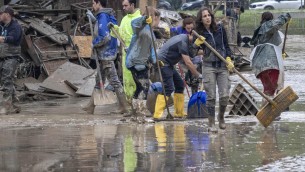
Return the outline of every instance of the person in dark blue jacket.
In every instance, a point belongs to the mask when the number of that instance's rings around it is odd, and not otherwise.
[[[174,27],[170,28],[170,32],[171,36],[173,36],[181,34],[190,34],[191,32],[194,28],[194,22],[193,18],[189,17],[188,17],[184,19],[182,25],[183,26]]]
[[[197,33],[204,37],[206,42],[212,46],[216,51],[224,57],[228,57],[226,59],[229,65],[223,62],[208,48],[204,44],[200,45],[204,52],[203,61],[203,77],[204,85],[207,95],[207,106],[209,113],[208,120],[209,118],[209,131],[213,132],[217,132],[217,129],[215,127],[215,116],[216,94],[216,86],[218,87],[219,99],[219,111],[218,115],[219,127],[221,129],[225,129],[224,113],[228,103],[230,87],[229,74],[228,70],[232,70],[234,66],[232,63],[230,58],[232,53],[229,47],[226,32],[222,24],[216,24],[215,18],[213,12],[209,8],[205,8],[200,9],[197,15],[196,24],[196,29]]]
[[[95,18],[89,10],[87,13],[88,17],[96,21],[94,28],[92,46],[94,54],[94,58],[98,58],[100,64],[101,73],[103,74],[102,78],[105,80],[106,76],[111,85],[113,87],[118,99],[120,109],[119,113],[128,113],[128,106],[123,88],[118,76],[114,63],[117,55],[117,39],[110,35],[110,31],[108,27],[108,23],[117,24],[117,20],[114,16],[114,11],[110,8],[106,8],[107,0],[93,0],[93,10],[96,14]],[[82,109],[89,113],[93,115],[95,106],[94,103],[93,96],[92,96],[87,106]]]
[[[13,97],[15,94],[14,79],[14,75],[16,71],[19,57],[21,53],[21,48],[20,44],[22,37],[22,30],[21,25],[16,21],[18,20],[13,19],[14,13],[13,9],[8,6],[2,6],[0,9],[0,20],[2,24],[0,38],[0,72],[2,88],[3,93],[4,91],[3,98],[1,103],[0,114],[20,113],[20,107],[16,106],[13,102]]]

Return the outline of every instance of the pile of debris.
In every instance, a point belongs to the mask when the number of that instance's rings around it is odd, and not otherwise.
[[[91,46],[92,38],[85,12],[86,10],[91,8],[91,3],[88,2],[71,4],[70,10],[50,9],[46,8],[50,4],[45,1],[45,4],[39,4],[39,8],[36,6],[15,4],[10,6],[15,9],[15,17],[22,26],[24,35],[21,45],[22,49],[21,60],[17,72],[17,78],[16,85],[17,91],[21,91],[28,95],[39,95],[49,97],[56,97],[58,98],[70,96],[90,96],[95,85],[94,72],[89,65],[92,50]]]
[[[14,9],[16,13],[15,17],[23,27],[24,33],[24,38],[22,42],[22,52],[21,56],[22,60],[18,68],[16,85],[18,90],[27,95],[35,95],[60,98],[70,96],[90,96],[95,85],[94,72],[89,64],[92,50],[90,45],[92,41],[88,20],[85,14],[86,10],[91,8],[91,2],[75,3],[71,4],[69,9],[53,9],[52,1],[39,1],[39,3],[22,3],[22,1],[17,4],[11,5]],[[175,25],[179,25],[182,19],[179,13],[172,11],[160,10],[163,22],[167,27],[171,27]],[[155,29],[155,33],[160,35],[158,40],[160,48],[167,38],[164,34],[164,28]]]

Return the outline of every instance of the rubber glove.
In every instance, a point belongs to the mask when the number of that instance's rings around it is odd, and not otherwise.
[[[282,53],[282,57],[284,61],[286,57],[286,53]]]
[[[152,18],[153,17],[149,16],[146,18],[146,23],[150,25],[152,22]]]
[[[291,15],[288,13],[286,13],[287,19],[288,24],[291,24]]]
[[[111,22],[110,21],[107,25],[107,26],[109,29],[114,28],[116,30],[118,30],[119,26],[118,28],[118,25],[116,25]]]
[[[118,34],[119,32],[119,26],[114,24],[110,22],[111,23],[107,23],[109,24],[107,25],[110,30],[110,35],[115,38],[117,38],[117,37],[114,32],[113,32],[111,28],[113,28]]]
[[[196,46],[200,46],[205,42],[205,38],[202,36],[200,36],[200,37],[196,39],[194,43]]]
[[[202,74],[199,74],[198,78],[196,79],[199,79],[201,82],[203,78]]]
[[[230,57],[226,57],[226,59],[227,65],[226,65],[228,70],[231,72],[233,72],[234,65]]]
[[[87,17],[90,17],[91,21],[94,22],[96,21],[96,19],[92,12],[91,11],[87,9],[87,12],[86,13]]]

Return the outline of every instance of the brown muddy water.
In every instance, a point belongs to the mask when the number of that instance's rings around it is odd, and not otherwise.
[[[95,115],[87,115],[81,111],[81,107],[89,100],[81,98],[55,100],[22,104],[22,114],[0,116],[0,172],[42,172],[46,171],[59,172],[87,172],[96,171],[100,172],[139,171],[161,172],[184,171],[196,172],[207,171],[242,171],[305,171],[305,115],[304,110],[305,94],[305,79],[304,75],[305,69],[304,53],[305,36],[289,36],[287,42],[287,52],[290,56],[285,62],[285,85],[291,85],[300,98],[290,107],[290,111],[282,113],[280,121],[275,121],[266,129],[260,124],[254,116],[226,116],[227,129],[215,134],[208,134],[207,129],[207,119],[191,120],[180,122],[166,122],[139,124],[133,122],[121,115],[98,115],[108,110],[107,108],[114,109],[116,105],[98,108]],[[259,103],[262,98],[236,76],[232,76],[232,89],[236,83],[242,83]],[[261,89],[260,82],[249,72],[243,75]]]

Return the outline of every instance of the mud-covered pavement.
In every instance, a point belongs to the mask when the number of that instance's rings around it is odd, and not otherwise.
[[[117,108],[114,106],[99,107],[94,115],[87,115],[81,111],[81,106],[85,104],[88,99],[64,99],[41,102],[22,104],[22,113],[0,117],[0,172],[30,172],[53,171],[63,172],[78,171],[86,172],[91,171],[163,171],[243,171],[305,171],[305,115],[304,111],[305,95],[304,83],[305,61],[304,62],[305,52],[303,47],[305,43],[305,36],[289,36],[287,40],[287,52],[290,56],[285,62],[285,85],[291,85],[300,98],[290,107],[290,111],[282,113],[280,121],[274,122],[266,129],[259,123],[255,116],[235,116],[226,118],[227,130],[222,130],[217,134],[208,134],[207,129],[207,119],[195,120],[190,120],[182,122],[165,122],[141,124],[134,123],[120,115],[112,114],[98,115],[109,109]],[[233,87],[237,83],[242,83],[257,101],[261,101],[260,95],[256,93],[237,76],[231,76]],[[260,83],[250,72],[243,75],[261,89]]]

